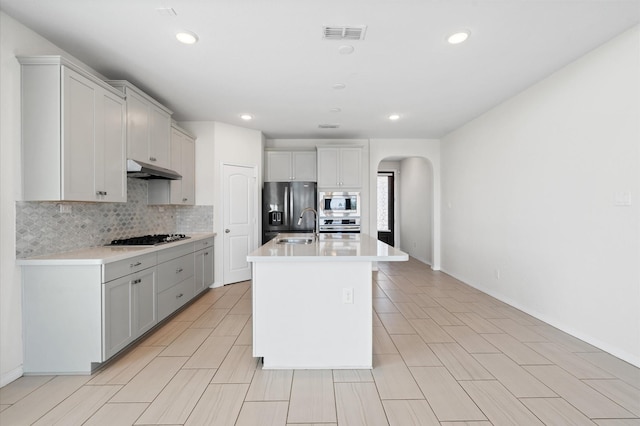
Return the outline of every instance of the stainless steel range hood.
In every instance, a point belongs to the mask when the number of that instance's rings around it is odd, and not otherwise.
[[[158,179],[177,180],[181,180],[182,176],[175,171],[157,166],[152,164],[146,163],[137,160],[127,159],[127,177],[146,179]]]

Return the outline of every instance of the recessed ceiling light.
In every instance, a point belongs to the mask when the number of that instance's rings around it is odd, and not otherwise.
[[[333,85],[333,89],[340,90],[346,88],[346,84],[342,83],[337,83]]]
[[[249,114],[244,114],[240,115],[240,117],[242,120],[249,121],[253,119],[253,116]]]
[[[398,114],[392,114],[388,116],[388,119],[392,121],[395,121],[399,119],[400,117],[400,115]]]
[[[187,31],[183,31],[176,34],[176,36],[177,40],[185,44],[195,44],[198,40],[198,36],[194,33]]]
[[[447,41],[451,44],[459,44],[467,40],[470,35],[470,32],[465,30],[465,31],[456,32],[456,33],[450,35],[447,39]]]

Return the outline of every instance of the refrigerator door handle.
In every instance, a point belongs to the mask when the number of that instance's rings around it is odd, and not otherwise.
[[[284,210],[283,208],[284,214],[284,224],[288,226],[290,225],[289,220],[289,211],[290,207],[289,196],[289,187],[285,185],[284,192]]]

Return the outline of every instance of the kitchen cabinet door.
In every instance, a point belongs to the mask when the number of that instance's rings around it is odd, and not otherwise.
[[[102,118],[97,127],[96,159],[95,168],[95,193],[102,192],[100,201],[111,202],[127,202],[126,153],[126,107],[124,99],[102,90],[98,100],[98,116]]]
[[[295,152],[292,152],[292,160],[293,180],[298,181],[304,181],[315,182],[317,179],[316,167],[317,169],[317,160],[316,153],[312,151],[303,151]]]
[[[137,274],[132,287],[133,294],[132,298],[133,336],[134,339],[140,336],[153,327],[157,322],[157,314],[156,303],[157,299],[156,278],[156,268],[152,268],[144,271],[143,273]]]
[[[266,155],[265,176],[265,181],[270,182],[307,181],[315,182],[317,179],[316,169],[317,165],[316,154],[314,151],[267,151]]]
[[[351,188],[356,189],[362,186],[362,147],[318,147],[318,187],[329,188]]]
[[[133,339],[132,295],[132,280],[129,275],[104,284],[104,318],[103,322],[104,336],[103,359],[107,359],[128,345]]]
[[[150,123],[149,109],[148,102],[140,95],[133,91],[127,91],[127,157],[131,159],[136,159],[142,161],[148,161],[149,153],[149,137],[148,135]]]
[[[265,181],[270,182],[287,182],[291,181],[293,177],[293,173],[291,165],[292,159],[292,153],[288,151],[268,151],[266,154],[267,163],[266,168],[267,175]]]
[[[318,175],[318,187],[335,187],[339,186],[339,152],[338,148],[321,148],[319,147],[317,151]]]
[[[213,283],[214,277],[213,245],[210,248],[201,250],[195,252],[195,290],[197,294],[207,289]]]
[[[150,116],[149,139],[149,161],[153,164],[165,168],[171,168],[170,148],[171,128],[171,119],[170,115],[161,109],[150,103]]]
[[[361,164],[362,160],[362,149],[358,147],[356,148],[340,148],[339,174],[340,178],[339,182],[341,187],[358,188],[362,186],[361,180],[362,170]]]
[[[182,176],[182,180],[151,180],[148,185],[149,190],[148,195],[148,204],[195,205],[195,139],[178,128],[174,126],[171,130],[171,161],[170,168],[178,173]]]

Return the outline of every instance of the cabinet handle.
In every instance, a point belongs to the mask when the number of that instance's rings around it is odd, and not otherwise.
[[[183,202],[187,202],[188,200],[188,198],[183,198],[182,200]]]
[[[181,267],[180,267],[176,269],[176,274],[181,273],[184,269]]]
[[[205,252],[204,255],[207,256],[209,255],[209,252]]]
[[[138,262],[130,264],[131,269],[132,268],[142,265],[142,262]]]
[[[149,157],[149,160],[153,162],[157,161],[156,157]]]
[[[181,293],[177,295],[176,298],[177,299],[182,297],[183,295],[183,293]]]
[[[105,196],[107,195],[107,191],[96,191],[96,195],[101,196]]]
[[[141,279],[137,279],[132,281],[131,282],[132,286],[133,285],[141,283],[142,281]]]

